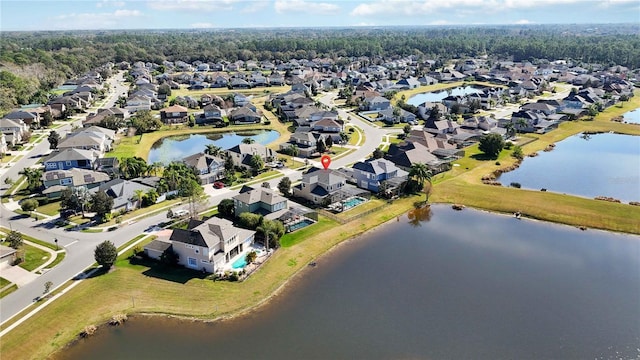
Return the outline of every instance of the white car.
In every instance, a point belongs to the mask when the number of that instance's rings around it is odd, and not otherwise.
[[[173,212],[173,218],[176,218],[188,215],[189,213],[190,212],[184,209],[179,209],[174,211]]]

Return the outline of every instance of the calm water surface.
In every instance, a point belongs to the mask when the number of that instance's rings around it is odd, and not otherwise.
[[[440,91],[417,94],[413,96],[407,100],[407,104],[418,106],[425,102],[439,102],[446,97],[450,95],[458,96],[459,95],[465,95],[475,93],[480,93],[480,90],[471,86],[467,86],[463,87],[457,87],[452,89]]]
[[[160,140],[153,145],[148,156],[148,162],[151,163],[158,161],[167,164],[175,160],[179,160],[187,156],[204,151],[207,145],[212,144],[220,147],[224,150],[232,147],[241,143],[243,139],[249,137],[255,140],[256,143],[266,145],[276,140],[280,134],[276,131],[271,130],[267,131],[237,132],[202,134],[194,134],[168,137]]]
[[[524,188],[537,189],[545,188],[551,191],[577,195],[592,198],[598,196],[609,196],[625,202],[632,201],[640,201],[640,136],[635,136],[606,133],[586,136],[582,135],[575,135],[557,143],[555,149],[549,152],[539,152],[539,156],[532,158],[526,158],[517,170],[500,175],[499,181],[507,187],[512,182],[519,182]]]
[[[640,237],[566,227],[470,210],[455,212],[448,207],[434,205],[432,213],[412,213],[340,248],[319,260],[317,267],[309,267],[286,292],[252,315],[221,323],[203,324],[160,318],[136,318],[117,328],[102,328],[95,337],[82,341],[63,353],[65,359],[180,359],[184,358],[249,359],[580,359],[638,358],[640,349]]]
[[[627,123],[631,123],[640,124],[640,108],[624,113],[623,116],[624,120],[623,121]]]

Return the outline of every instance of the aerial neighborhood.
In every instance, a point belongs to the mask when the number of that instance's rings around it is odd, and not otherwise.
[[[58,94],[45,103],[19,107],[0,118],[0,150],[5,158],[22,149],[37,135],[48,140],[51,148],[38,164],[22,171],[30,194],[17,200],[37,199],[35,212],[51,203],[59,203],[60,218],[55,223],[73,229],[115,229],[126,225],[127,213],[142,216],[145,207],[167,209],[169,218],[181,224],[167,237],[148,242],[143,251],[148,257],[159,260],[165,252],[173,252],[178,265],[223,276],[243,269],[246,255],[257,250],[262,257],[270,253],[267,244],[276,249],[279,237],[317,223],[318,215],[335,217],[375,198],[391,201],[407,193],[418,192],[426,179],[451,169],[452,163],[464,157],[467,149],[491,134],[514,144],[523,133],[545,134],[563,122],[590,117],[633,96],[635,73],[624,67],[574,63],[568,60],[539,60],[535,63],[467,57],[446,63],[414,56],[388,58],[376,57],[293,59],[286,61],[181,61],[108,63],[77,78],[66,80]],[[244,128],[259,132],[270,129],[273,121],[286,125],[273,146],[247,138],[224,147],[211,144],[165,163],[117,152],[121,143],[168,131],[180,135],[203,129],[243,132]],[[193,197],[219,197],[227,192],[229,197],[217,206],[218,215],[200,218],[198,213],[207,207]],[[323,170],[318,160],[327,153],[337,159],[350,154],[354,161]],[[366,138],[368,128],[384,132],[384,141]],[[72,121],[71,130],[57,133],[65,122]],[[371,141],[373,152],[361,153]],[[267,173],[262,185],[253,180]],[[276,190],[268,181],[272,178],[279,181]]]

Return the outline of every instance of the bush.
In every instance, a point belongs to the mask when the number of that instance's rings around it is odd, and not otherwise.
[[[517,182],[512,182],[511,181],[510,186],[516,188],[521,188],[521,184]]]
[[[499,165],[498,166],[502,164],[498,161],[497,162],[496,160],[495,165]]]
[[[513,143],[510,141],[506,141],[504,147],[504,149],[509,150],[513,147]]]

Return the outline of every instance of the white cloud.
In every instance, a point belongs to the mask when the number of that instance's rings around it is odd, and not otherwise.
[[[75,13],[60,15],[53,18],[53,22],[49,28],[54,29],[110,29],[120,27],[123,21],[143,16],[143,14],[138,10],[119,9],[113,12],[93,13]]]
[[[239,2],[239,0],[153,0],[148,2],[148,6],[153,9],[157,10],[178,11],[196,11],[200,12],[205,11],[211,11],[230,10],[234,9],[232,5]]]
[[[108,0],[100,0],[96,3],[96,7],[100,8],[103,7],[111,6],[112,7],[123,7],[126,5],[124,1]]]
[[[241,13],[255,13],[263,10],[268,6],[270,2],[266,0],[253,0],[255,1],[251,1],[247,2],[247,6],[241,9]]]
[[[281,13],[302,12],[314,14],[332,14],[337,12],[340,8],[338,5],[330,3],[322,2],[321,3],[301,0],[276,0],[274,4],[274,8],[276,12]]]
[[[524,25],[528,24],[532,24],[535,23],[531,21],[526,19],[521,19],[516,21],[512,24]]]
[[[196,29],[201,29],[212,28],[215,26],[211,23],[205,22],[198,22],[200,23],[196,23],[190,24],[190,27]]]

